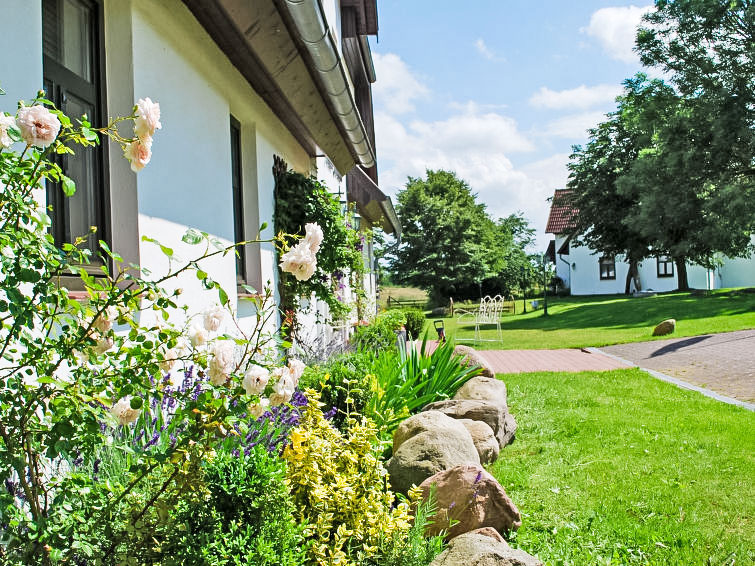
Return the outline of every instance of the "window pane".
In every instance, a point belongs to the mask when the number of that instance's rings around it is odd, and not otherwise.
[[[91,226],[97,225],[98,221],[97,209],[98,205],[97,191],[95,189],[95,152],[93,148],[75,147],[76,154],[68,156],[67,161],[66,174],[73,179],[76,184],[76,192],[72,197],[64,199],[68,214],[67,239],[72,242],[76,237],[83,236],[89,232]],[[64,106],[64,110],[69,117],[74,118],[84,115],[92,116],[94,109],[89,103],[79,100],[68,92]],[[90,249],[96,249],[97,240],[103,237],[101,233],[89,237],[86,247]]]
[[[93,15],[91,9],[78,0],[44,0],[43,7],[43,27],[44,31],[43,46],[44,53],[88,82],[93,82],[92,64],[93,58],[93,42],[92,33]]]

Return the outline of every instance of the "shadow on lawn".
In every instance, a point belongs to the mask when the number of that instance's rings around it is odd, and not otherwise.
[[[669,318],[685,320],[751,313],[755,310],[755,294],[745,294],[720,293],[707,296],[692,296],[688,292],[641,298],[634,298],[623,296],[614,296],[584,297],[549,300],[549,316],[529,316],[513,315],[505,317],[501,320],[501,328],[507,330],[544,330],[582,329],[599,327],[614,328],[634,328],[655,325],[662,320]],[[481,329],[494,329],[496,325],[483,325]]]

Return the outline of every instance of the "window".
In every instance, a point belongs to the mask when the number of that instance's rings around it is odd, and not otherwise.
[[[93,0],[42,0],[43,41],[43,64],[44,84],[47,95],[60,109],[73,119],[86,115],[93,124],[102,123],[104,113],[102,107],[104,98],[101,65],[101,38],[100,3]],[[108,239],[105,212],[106,199],[104,163],[105,159],[103,146],[92,148],[75,148],[76,155],[60,156],[58,162],[66,175],[76,182],[76,194],[66,199],[58,185],[48,183],[48,201],[53,207],[52,231],[57,243],[72,242],[79,236],[86,236],[92,226],[97,226],[97,232],[87,237],[86,247],[95,250],[99,239]]]
[[[599,259],[600,277],[601,280],[611,280],[616,279],[615,263],[615,259],[612,257],[603,257]]]
[[[674,264],[673,259],[668,256],[658,256],[657,259],[657,277],[674,277]]]
[[[239,122],[231,115],[230,122],[231,162],[232,192],[233,198],[234,228],[234,236],[235,242],[240,242],[246,240],[244,222],[243,190],[242,179],[241,154],[241,131]],[[246,279],[246,251],[245,247],[237,247],[237,258],[236,262],[237,270],[237,282],[244,283]]]

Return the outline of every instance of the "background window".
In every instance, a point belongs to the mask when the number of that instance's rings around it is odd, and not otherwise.
[[[246,240],[244,222],[243,191],[242,178],[241,155],[241,132],[239,122],[231,115],[230,122],[231,162],[234,223],[234,233],[235,243]],[[236,249],[238,253],[236,262],[237,266],[237,281],[242,283],[246,282],[246,252],[245,247],[240,247]]]
[[[600,273],[600,280],[609,280],[616,279],[615,262],[615,258],[604,257],[599,259]]]
[[[674,264],[673,259],[668,256],[659,256],[657,259],[657,277],[674,277]]]
[[[100,5],[92,0],[42,0],[43,39],[43,62],[44,84],[48,97],[74,121],[85,114],[93,124],[101,124],[104,113],[101,107],[103,96],[101,91],[103,83],[100,70]],[[94,148],[74,148],[76,155],[59,156],[58,162],[66,175],[76,182],[76,194],[66,199],[58,185],[48,182],[48,201],[53,207],[53,233],[58,243],[74,241],[77,237],[86,235],[92,226],[97,226],[97,233],[87,238],[86,247],[95,250],[99,239],[107,239],[104,210],[105,204],[105,182],[103,149],[99,146]]]

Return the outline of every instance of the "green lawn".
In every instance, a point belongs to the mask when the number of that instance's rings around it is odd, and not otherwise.
[[[547,318],[542,309],[524,314],[506,315],[500,320],[504,338],[499,342],[480,342],[474,346],[481,349],[532,349],[575,348],[651,340],[652,327],[665,318],[676,318],[677,326],[673,337],[693,336],[709,333],[755,328],[755,293],[742,290],[718,290],[706,296],[688,293],[675,293],[643,298],[620,296],[569,297],[549,300]],[[446,317],[444,321],[448,338],[474,338],[473,318],[468,318],[463,325],[454,317]],[[489,324],[481,331],[484,339],[496,339],[495,327]],[[431,338],[436,336],[429,323]],[[522,302],[517,300],[517,309],[521,309]]]
[[[715,401],[651,378],[640,370],[604,372],[519,374],[500,376],[508,386],[510,408],[519,425],[516,441],[504,449],[491,470],[523,513],[523,526],[512,538],[512,544],[536,555],[548,565],[693,565],[755,564],[755,413]]]

